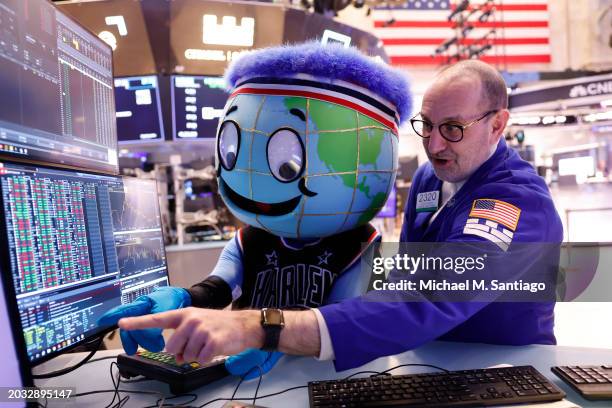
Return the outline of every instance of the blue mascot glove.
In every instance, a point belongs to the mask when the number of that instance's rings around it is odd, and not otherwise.
[[[191,304],[191,298],[189,292],[182,288],[166,286],[159,287],[149,294],[141,296],[132,303],[115,307],[104,314],[97,322],[99,326],[107,326],[116,325],[120,318],[138,316],[168,311],[190,306]],[[144,329],[130,331],[120,330],[120,335],[123,346],[127,354],[135,354],[139,345],[150,351],[157,352],[163,350],[165,343],[161,333],[162,329]]]
[[[226,369],[232,374],[238,376],[244,376],[245,381],[256,378],[270,371],[275,364],[284,354],[280,352],[268,352],[253,348],[250,348],[236,355],[231,356],[226,359],[225,364]],[[261,367],[261,370],[257,367]]]

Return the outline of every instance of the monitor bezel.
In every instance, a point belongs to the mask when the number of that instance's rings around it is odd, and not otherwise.
[[[19,365],[21,376],[22,386],[27,387],[34,386],[31,365],[27,354],[27,350],[19,313],[16,300],[15,292],[12,280],[12,275],[5,273],[1,273],[5,270],[5,264],[10,262],[7,256],[2,256],[0,260],[0,272],[7,311],[11,327],[11,334],[15,348],[15,352],[19,361]],[[8,244],[8,239],[5,234],[0,234],[0,248],[6,249]],[[4,217],[0,217],[0,228],[6,229]],[[0,193],[0,204],[2,198]]]
[[[10,297],[10,300],[7,296],[7,306],[11,311],[11,315],[19,317],[17,322],[12,322],[18,325],[17,329],[22,335],[18,340],[28,368],[28,370],[84,344],[88,343],[97,338],[102,337],[118,328],[117,324],[106,328],[99,329],[88,335],[83,339],[67,346],[67,347],[48,353],[36,360],[30,360],[27,351],[16,298],[16,291],[13,282],[9,256],[2,256],[0,260],[0,273],[3,277],[3,283],[8,282],[5,290]],[[0,253],[8,254],[9,244],[6,232],[6,224],[4,216],[0,216]],[[120,175],[110,175],[98,172],[88,171],[84,171],[80,169],[69,169],[87,174],[109,177],[114,177],[122,180],[126,179],[130,179],[154,183],[157,194],[157,184],[156,180],[150,179],[144,179]],[[65,171],[66,169],[47,164],[43,165],[32,163],[33,166],[55,170]],[[4,201],[1,184],[0,186],[0,213],[3,214],[4,206]],[[170,285],[170,279],[165,245],[163,245],[164,256],[166,260],[166,272],[168,279],[168,285]],[[4,160],[0,160],[0,163],[5,164],[24,165],[20,162]],[[163,242],[165,242],[163,224],[160,228]],[[157,208],[161,216],[161,208],[157,199]]]

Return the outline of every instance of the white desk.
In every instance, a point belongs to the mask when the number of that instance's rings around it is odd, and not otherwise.
[[[422,363],[435,365],[451,370],[481,368],[504,363],[514,365],[532,365],[565,391],[568,399],[585,407],[611,407],[612,401],[590,402],[583,399],[550,371],[551,365],[612,364],[612,349],[595,349],[536,345],[519,347],[447,342],[434,342],[417,349],[393,356],[381,358],[359,368],[336,373],[331,362],[320,362],[308,357],[284,356],[270,372],[263,377],[258,395],[264,395],[307,383],[312,380],[340,378],[362,370],[380,371],[404,363]],[[88,364],[62,377],[36,382],[41,386],[74,386],[78,393],[89,391],[113,388],[109,373],[109,365],[114,360],[103,360]],[[190,405],[197,406],[218,397],[230,397],[239,380],[234,377],[229,377],[196,390],[199,398]],[[258,405],[269,407],[308,407],[308,396],[307,387],[257,401]],[[45,372],[62,368],[80,360],[84,354],[79,353],[59,357],[40,366],[37,372]],[[112,393],[78,397],[74,406],[103,407],[112,400]],[[122,389],[158,391],[170,395],[166,385],[152,381],[122,385]],[[131,394],[126,407],[139,407],[154,404],[157,397]],[[241,384],[237,397],[252,397],[258,380],[252,380]],[[420,367],[407,367],[394,370],[394,374],[423,372],[436,370]],[[95,357],[107,356],[117,354],[121,350],[110,350],[97,353]],[[221,407],[225,402],[216,402],[209,406]],[[63,406],[63,404],[50,402],[49,406]]]

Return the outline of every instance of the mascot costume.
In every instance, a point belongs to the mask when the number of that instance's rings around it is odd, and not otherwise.
[[[218,128],[216,147],[216,158],[219,192],[230,211],[246,224],[225,247],[215,268],[205,280],[189,288],[161,287],[129,304],[120,306],[106,313],[99,322],[105,325],[116,324],[119,318],[160,312],[190,306],[209,308],[262,308],[267,307],[287,309],[313,308],[360,294],[366,289],[371,274],[362,273],[360,259],[368,245],[381,238],[369,222],[384,205],[395,180],[398,150],[398,127],[410,112],[411,100],[407,82],[401,73],[354,50],[335,45],[308,43],[259,50],[244,55],[229,67],[225,76],[231,92]],[[269,370],[282,354],[251,349],[225,360],[230,373],[249,379]],[[127,354],[134,354],[139,344],[150,351],[160,351],[165,347],[160,328],[119,332]]]

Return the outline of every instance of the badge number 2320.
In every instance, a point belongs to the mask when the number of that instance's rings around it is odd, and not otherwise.
[[[426,193],[422,193],[418,195],[417,202],[428,202],[437,200],[437,197],[438,193],[436,192],[428,192]]]

